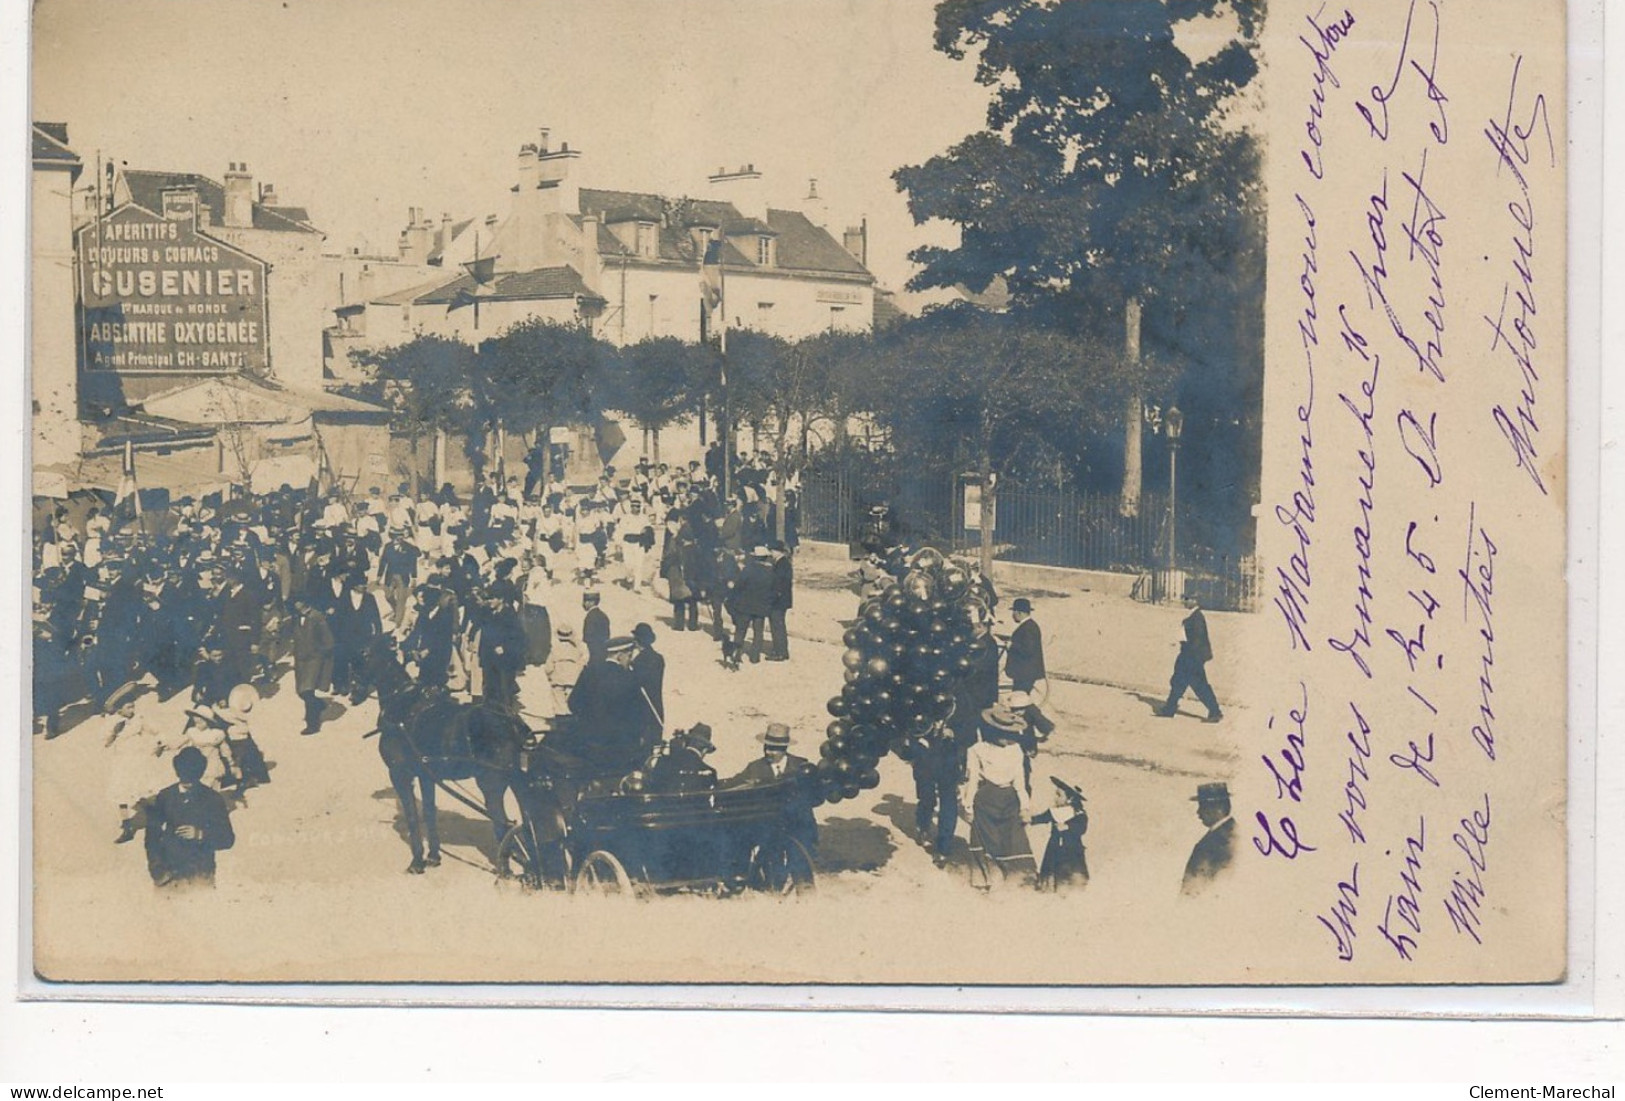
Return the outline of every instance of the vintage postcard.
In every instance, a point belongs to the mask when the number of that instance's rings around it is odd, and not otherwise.
[[[35,974],[47,983],[549,983],[1141,985],[1552,983],[1566,975],[1566,10],[1553,2],[1188,0],[417,2],[38,0],[31,25],[32,718],[22,746],[32,808],[26,892]]]

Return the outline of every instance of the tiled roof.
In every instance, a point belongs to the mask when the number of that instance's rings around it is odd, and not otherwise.
[[[814,271],[861,275],[868,275],[867,269],[825,230],[817,226],[801,212],[769,209],[768,222],[779,235],[777,243],[777,266],[782,269]]]
[[[442,274],[434,280],[368,299],[369,304],[388,305],[403,305],[416,302],[421,298],[457,281]]]
[[[52,162],[70,166],[78,166],[82,163],[80,157],[67,146],[67,124],[35,122],[33,126],[32,137],[32,157],[35,162]]]
[[[610,221],[639,220],[660,223],[658,259],[696,265],[701,260],[691,229],[697,227],[718,228],[733,236],[770,235],[776,236],[776,269],[868,276],[867,269],[833,237],[797,211],[768,210],[766,222],[744,216],[733,204],[712,200],[667,200],[657,194],[583,188],[580,192],[580,210],[583,215],[597,215],[602,221],[597,239],[601,255],[616,257],[637,255],[607,228]],[[733,241],[727,241],[723,259],[729,267],[756,267],[754,248],[742,249]],[[667,224],[673,215],[677,224]]]
[[[199,201],[209,212],[213,227],[224,227],[225,190],[220,183],[200,174],[141,170],[124,170],[123,177],[133,202],[156,214],[163,211],[162,193],[166,188],[191,186],[197,189]],[[318,233],[307,221],[297,221],[287,215],[291,212],[304,213],[300,208],[266,207],[255,201],[252,205],[252,228],[275,231]]]
[[[500,273],[478,294],[482,300],[565,298],[569,297],[596,298],[573,268],[561,266],[514,273]],[[470,275],[464,275],[408,299],[416,304],[450,304],[473,291],[476,282]]]
[[[282,206],[264,206],[263,209],[292,221],[303,224],[310,224],[310,219],[307,209],[302,207]]]

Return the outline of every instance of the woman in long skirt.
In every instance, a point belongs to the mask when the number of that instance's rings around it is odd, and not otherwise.
[[[1020,717],[1002,704],[983,711],[979,740],[967,749],[966,774],[960,801],[961,813],[970,822],[970,844],[974,882],[983,889],[993,886],[995,868],[1000,880],[1016,877],[1031,883],[1037,871],[1025,827],[1032,813],[1028,761],[1019,739],[1025,727]]]

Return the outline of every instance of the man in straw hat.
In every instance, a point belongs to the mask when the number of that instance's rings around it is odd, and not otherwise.
[[[740,772],[728,780],[724,786],[733,787],[771,783],[798,775],[810,767],[807,759],[789,752],[792,743],[790,729],[785,723],[773,722],[768,724],[764,733],[758,738],[763,748],[762,756],[752,761]]]
[[[1214,881],[1230,868],[1233,860],[1235,827],[1227,785],[1222,782],[1201,783],[1192,801],[1197,802],[1197,813],[1207,831],[1194,847],[1185,869],[1181,890],[1187,896],[1199,894],[1211,887]]]
[[[725,782],[723,787],[741,787],[778,783],[810,774],[812,767],[807,759],[789,752],[792,742],[789,726],[779,722],[770,722],[759,739],[763,748],[762,756],[751,762],[740,772]],[[797,792],[785,803],[785,823],[788,833],[811,853],[816,847],[817,827],[810,802]]]

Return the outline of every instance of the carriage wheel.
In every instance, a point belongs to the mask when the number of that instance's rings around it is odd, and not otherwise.
[[[810,891],[815,888],[815,876],[810,853],[796,838],[782,837],[752,847],[747,872],[748,885],[753,889],[785,896]]]
[[[540,841],[529,824],[521,822],[508,830],[499,845],[495,863],[499,883],[506,881],[516,882],[528,891],[569,883],[569,864],[568,851],[561,842],[551,843]]]
[[[574,891],[603,895],[617,895],[632,897],[636,892],[630,876],[621,861],[610,852],[603,850],[594,850],[583,861],[574,878]]]

